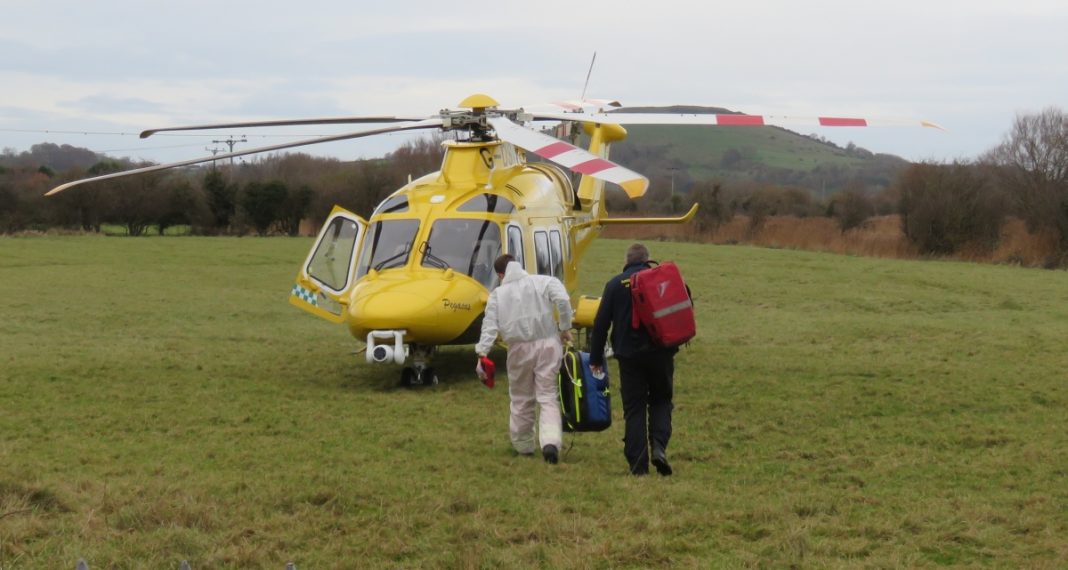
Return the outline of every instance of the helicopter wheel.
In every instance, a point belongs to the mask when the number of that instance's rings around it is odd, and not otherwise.
[[[433,368],[429,367],[425,367],[418,375],[421,384],[425,386],[433,385],[437,385],[439,381]]]
[[[410,367],[406,367],[402,370],[401,377],[401,387],[411,387],[419,383],[419,378],[414,368]]]

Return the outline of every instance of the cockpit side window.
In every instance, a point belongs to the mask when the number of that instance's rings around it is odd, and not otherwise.
[[[490,289],[495,285],[496,277],[493,267],[494,260],[501,254],[502,245],[500,229],[497,223],[488,220],[476,219],[439,219],[433,224],[424,252],[421,265],[427,267],[451,268],[455,271],[470,276]]]
[[[402,194],[391,197],[382,202],[375,211],[374,215],[390,213],[399,213],[408,211],[409,207],[408,199],[407,195]]]
[[[486,193],[482,193],[470,199],[457,208],[457,211],[464,212],[480,212],[504,214],[515,211],[515,205],[509,200],[501,196]]]
[[[414,246],[414,239],[419,227],[419,221],[412,219],[395,219],[391,220],[380,220],[370,226],[364,239],[358,267],[357,278],[367,274],[371,269],[380,270],[404,266]]]
[[[347,286],[353,253],[359,233],[359,229],[356,223],[351,220],[341,217],[335,217],[331,221],[329,226],[324,234],[324,238],[318,245],[306,269],[307,273],[327,287],[338,292]]]

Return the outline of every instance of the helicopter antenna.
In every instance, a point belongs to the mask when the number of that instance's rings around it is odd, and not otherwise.
[[[584,101],[589,81],[596,58],[597,53],[595,51],[592,58],[584,85],[580,99],[580,101]]]

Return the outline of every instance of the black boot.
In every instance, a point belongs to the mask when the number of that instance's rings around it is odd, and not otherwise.
[[[666,457],[666,453],[664,447],[657,442],[653,442],[652,447],[652,454],[651,461],[659,474],[663,476],[668,476],[672,475],[673,471]]]
[[[557,446],[553,445],[546,445],[543,449],[543,456],[546,463],[553,464],[557,464],[559,459]]]

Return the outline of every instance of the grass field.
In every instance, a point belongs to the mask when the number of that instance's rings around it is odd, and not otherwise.
[[[547,568],[926,567],[1062,568],[1068,565],[1068,432],[1064,422],[1068,393],[1068,273],[960,263],[885,260],[733,246],[651,243],[654,257],[676,259],[684,269],[696,296],[700,335],[677,359],[675,433],[670,449],[675,477],[627,477],[618,396],[615,425],[606,433],[579,435],[560,466],[510,454],[505,385],[488,391],[474,378],[470,346],[445,349],[436,362],[443,384],[424,390],[396,389],[397,369],[363,366],[347,333],[286,304],[292,279],[311,242],[307,239],[46,237],[0,240],[0,568],[71,568],[82,558],[93,568],[176,568],[182,559],[196,568],[349,568]],[[602,282],[618,269],[626,241],[603,240],[593,248],[580,292],[598,295]]]

